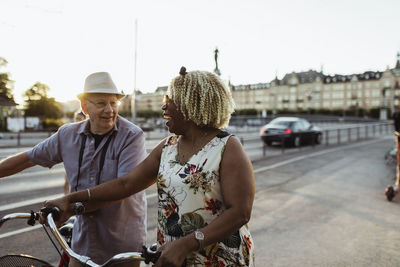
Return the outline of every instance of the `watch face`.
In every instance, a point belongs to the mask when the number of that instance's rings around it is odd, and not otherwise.
[[[75,205],[75,213],[76,215],[80,215],[84,213],[84,207],[83,203],[79,202],[76,202]]]
[[[203,233],[199,231],[195,231],[195,238],[199,240],[203,240],[204,238],[204,234]]]

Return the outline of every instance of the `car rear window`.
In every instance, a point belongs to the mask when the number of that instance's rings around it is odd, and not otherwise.
[[[277,121],[275,122],[271,122],[270,125],[273,126],[284,126],[286,127],[290,125],[292,123],[289,121]]]

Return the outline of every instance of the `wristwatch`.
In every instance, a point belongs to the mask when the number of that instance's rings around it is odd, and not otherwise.
[[[75,201],[74,206],[75,215],[82,215],[85,211],[85,207],[83,203],[81,202],[76,202]]]
[[[195,232],[194,230],[194,235],[196,240],[198,241],[199,245],[198,250],[202,250],[204,245],[204,233],[198,230],[196,230]]]

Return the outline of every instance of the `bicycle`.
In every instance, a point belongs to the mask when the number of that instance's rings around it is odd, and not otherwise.
[[[98,264],[92,261],[90,257],[77,254],[71,249],[68,243],[71,232],[71,225],[58,229],[54,221],[58,219],[60,212],[58,208],[54,207],[52,208],[45,208],[38,212],[22,213],[13,213],[3,216],[0,220],[0,229],[6,221],[17,219],[27,219],[27,223],[32,226],[39,220],[41,213],[47,220],[47,226],[43,224],[43,228],[46,232],[50,240],[56,248],[61,256],[61,253],[46,229],[48,227],[54,238],[65,253],[71,258],[73,258],[85,266],[96,267],[110,267],[116,264],[134,261],[143,261],[147,264],[156,262],[160,254],[157,250],[155,244],[148,248],[144,246],[141,252],[132,252],[122,253],[115,255],[103,264]],[[46,261],[29,255],[21,254],[9,254],[0,257],[0,266],[15,267],[55,267]]]

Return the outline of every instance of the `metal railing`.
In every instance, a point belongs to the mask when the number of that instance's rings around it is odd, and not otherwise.
[[[333,127],[329,129],[324,129],[322,132],[322,141],[320,145],[326,145],[324,146],[335,145],[339,145],[339,144],[355,142],[367,139],[376,137],[378,135],[389,134],[394,131],[393,124],[389,122],[382,123],[371,123],[361,124],[353,126],[347,126]],[[285,153],[285,151],[288,147],[285,141],[285,137],[282,137],[280,144],[281,153]],[[268,147],[264,142],[262,146],[263,153],[263,157],[265,157],[267,153]],[[315,144],[315,139],[313,139],[310,145],[314,148],[318,144]],[[244,139],[241,139],[242,144],[244,144]],[[301,145],[297,149],[301,150]],[[251,141],[251,139],[247,139],[246,141]]]

